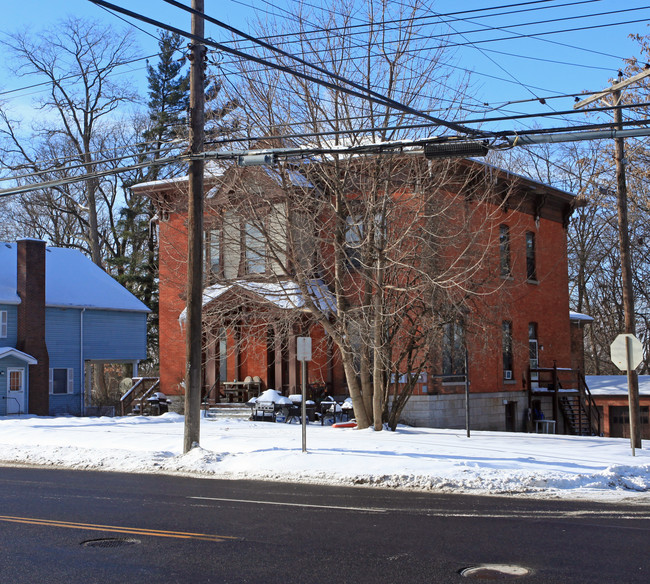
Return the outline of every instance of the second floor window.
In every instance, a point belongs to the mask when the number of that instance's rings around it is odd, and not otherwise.
[[[220,270],[220,243],[221,231],[216,229],[214,230],[210,230],[206,232],[205,250],[206,264],[206,272],[218,275]]]
[[[346,218],[345,237],[345,252],[350,264],[355,267],[359,267],[361,263],[361,247],[363,236],[363,218],[360,216],[349,216]]]
[[[527,276],[527,280],[537,281],[536,266],[535,233],[531,232],[526,232],[526,258]]]
[[[510,236],[509,227],[506,225],[500,225],[499,242],[500,270],[500,276],[507,277],[511,276],[510,240]]]
[[[246,274],[263,274],[266,270],[266,247],[264,235],[259,227],[253,223],[247,222],[245,225],[245,270]]]
[[[8,312],[4,310],[0,312],[0,338],[6,338],[8,335]]]

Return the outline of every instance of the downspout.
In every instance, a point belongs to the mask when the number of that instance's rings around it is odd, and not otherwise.
[[[80,394],[81,406],[80,408],[81,416],[85,416],[85,371],[84,348],[84,314],[86,310],[85,307],[81,309],[80,316]]]

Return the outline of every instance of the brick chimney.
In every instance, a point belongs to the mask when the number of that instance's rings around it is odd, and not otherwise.
[[[17,349],[34,357],[37,361],[37,365],[31,365],[29,371],[29,413],[39,415],[49,415],[49,359],[45,339],[45,257],[46,253],[44,241],[33,239],[25,239],[17,241],[17,292],[21,300],[18,310],[17,327]]]

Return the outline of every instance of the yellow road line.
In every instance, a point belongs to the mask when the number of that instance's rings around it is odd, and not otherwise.
[[[236,540],[241,539],[236,537],[198,533],[157,530],[129,527],[79,523],[35,518],[7,516],[0,516],[0,521],[32,525],[38,525],[54,527],[60,527],[84,530],[101,531],[126,534],[185,539],[193,539],[205,541],[219,542],[223,542],[227,540]]]

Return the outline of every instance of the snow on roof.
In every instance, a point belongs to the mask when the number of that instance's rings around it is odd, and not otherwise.
[[[282,309],[287,310],[296,309],[301,310],[305,309],[305,300],[298,285],[294,282],[289,281],[271,282],[260,282],[241,280],[226,285],[216,284],[204,289],[203,294],[203,307],[230,290],[238,288],[254,294],[263,300],[269,302]],[[312,280],[307,284],[311,298],[321,310],[328,312],[335,311],[335,300],[326,285],[320,280]],[[186,310],[183,310],[179,317],[180,322],[184,322],[186,318]]]
[[[618,395],[628,395],[627,375],[621,375],[604,376],[600,375],[593,375],[591,376],[586,376],[586,380],[587,386],[592,394],[597,396]],[[650,375],[638,375],[639,394],[650,396]]]
[[[14,357],[19,359],[25,362],[30,365],[34,365],[37,364],[37,360],[32,356],[27,354],[12,347],[0,347],[0,359],[7,357]]]
[[[569,314],[571,322],[572,321],[576,321],[593,322],[594,318],[588,315],[572,311],[571,310]]]
[[[46,247],[46,307],[65,307],[106,309],[124,311],[149,312],[148,308],[131,293],[79,251],[73,249]],[[11,304],[20,304],[20,298],[17,293],[17,245],[13,243],[0,243],[0,303]]]

